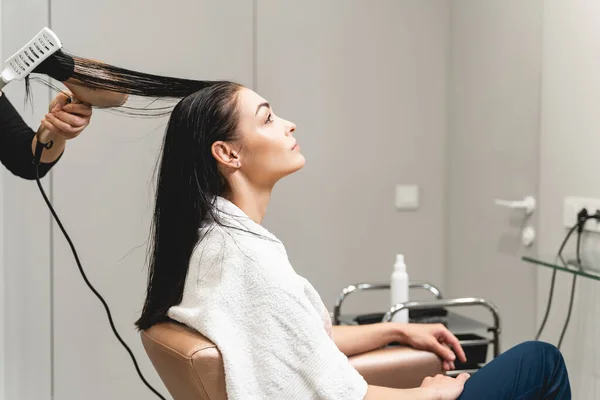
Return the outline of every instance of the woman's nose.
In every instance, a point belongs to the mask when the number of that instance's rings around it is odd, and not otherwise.
[[[296,128],[296,126],[293,122],[287,121],[286,122],[286,134],[290,135],[295,132]]]

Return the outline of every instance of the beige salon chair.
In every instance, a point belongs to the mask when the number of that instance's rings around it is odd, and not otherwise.
[[[167,322],[156,325],[140,334],[145,349],[157,372],[174,400],[219,400],[226,399],[225,382],[223,362],[220,353],[214,344],[198,332],[176,322]],[[442,372],[442,365],[440,360],[435,354],[395,345],[352,357],[349,360],[369,384],[398,388],[418,387],[426,376],[432,376]]]

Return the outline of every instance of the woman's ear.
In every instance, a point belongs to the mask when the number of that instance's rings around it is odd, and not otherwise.
[[[211,147],[211,152],[213,156],[216,160],[218,164],[225,167],[234,168],[239,168],[241,165],[239,155],[239,151],[233,148],[229,142],[218,141],[213,143]]]

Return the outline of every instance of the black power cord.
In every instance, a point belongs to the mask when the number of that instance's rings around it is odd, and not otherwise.
[[[577,228],[576,261],[579,268],[581,265],[580,249],[582,233],[586,222],[590,218],[588,214],[587,209],[584,208],[578,213],[577,218]],[[576,287],[577,279],[577,275],[573,273],[571,288],[570,298],[567,316],[565,320],[557,346],[558,349],[560,349],[570,321],[573,306]],[[562,248],[558,256],[562,259]]]
[[[576,248],[576,259],[577,265],[580,269],[582,267],[581,252],[581,241],[583,234],[584,227],[587,221],[594,219],[600,222],[600,210],[597,210],[595,214],[589,215],[586,209],[582,209],[578,215],[577,239]],[[573,274],[570,297],[568,312],[560,337],[557,347],[560,349],[569,324],[573,307],[577,280],[578,276]]]
[[[37,185],[43,197],[55,220],[68,243],[72,252],[80,272],[87,286],[98,298],[104,307],[107,314],[110,326],[115,336],[129,354],[132,360],[138,374],[143,383],[161,400],[166,400],[156,389],[152,387],[142,374],[136,359],[132,351],[121,337],[116,328],[108,305],[104,299],[89,281],[85,273],[74,245],[53,207],[46,194],[40,181],[39,166],[43,149],[52,147],[52,142],[43,144],[38,141],[36,145],[35,154],[33,162],[36,167],[36,179]]]
[[[562,254],[567,243],[573,233],[577,230],[576,261],[579,268],[582,265],[581,258],[581,239],[585,225],[588,220],[594,219],[600,222],[600,210],[597,210],[595,214],[588,214],[587,209],[583,208],[577,215],[577,223],[571,227],[560,246],[557,256],[564,264],[566,264]],[[567,315],[557,347],[560,349],[570,321],[573,306],[576,287],[577,275],[574,273],[572,282],[569,306]],[[547,321],[551,307],[555,285],[555,280],[557,272],[555,268],[552,274],[550,291],[544,318],[536,336],[536,340],[539,340]]]
[[[547,322],[551,308],[553,299],[557,270],[553,269],[548,299],[544,317],[536,336],[535,341],[539,340]],[[557,254],[557,259],[562,256],[562,252],[573,232],[578,228],[579,222],[572,227],[571,227],[569,231],[563,240]]]

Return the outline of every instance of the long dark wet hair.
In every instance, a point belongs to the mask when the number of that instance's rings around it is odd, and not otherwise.
[[[243,86],[235,82],[221,81],[190,80],[149,74],[126,69],[78,57],[59,51],[52,56],[36,69],[35,73],[47,75],[60,81],[74,80],[86,87],[157,99],[179,99],[173,109],[158,109],[170,114],[159,162],[154,213],[152,223],[149,256],[149,271],[145,303],[140,317],[135,323],[138,329],[145,330],[157,323],[168,320],[167,310],[181,301],[190,258],[198,241],[201,224],[209,217],[218,222],[219,218],[215,215],[214,198],[228,192],[227,182],[221,174],[211,151],[212,144],[216,141],[228,141],[236,139],[236,129],[238,122],[237,95]],[[138,109],[142,116],[149,109]]]

